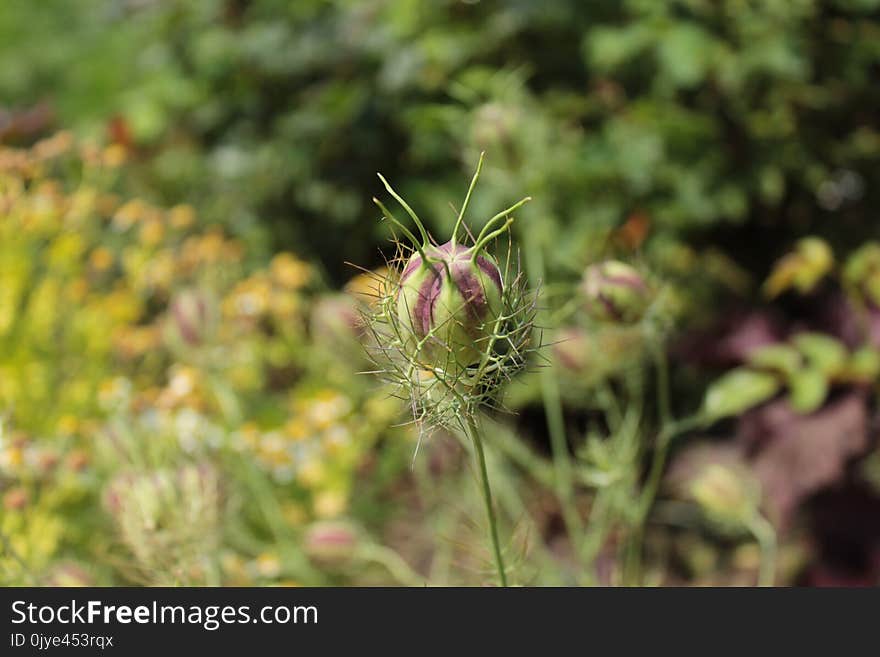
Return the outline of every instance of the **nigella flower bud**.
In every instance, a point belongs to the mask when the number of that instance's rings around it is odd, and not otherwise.
[[[634,323],[641,319],[651,303],[651,291],[641,273],[631,266],[619,261],[606,261],[590,266],[585,272],[581,287],[587,302],[587,311],[594,319],[624,323]]]
[[[552,352],[557,363],[566,371],[577,374],[588,370],[591,347],[587,334],[581,329],[573,327],[567,327],[558,331],[556,339],[552,346]]]
[[[441,244],[431,239],[418,216],[379,174],[388,192],[401,205],[416,226],[419,238],[377,199],[373,199],[383,215],[409,243],[396,245],[408,255],[374,286],[378,298],[364,323],[365,345],[375,367],[372,371],[399,387],[400,396],[410,399],[413,414],[422,426],[448,426],[481,407],[494,404],[503,385],[526,366],[528,355],[534,351],[532,344],[537,295],[527,290],[525,278],[517,269],[510,250],[502,268],[486,249],[508,230],[513,220],[512,213],[530,200],[528,196],[485,221],[479,233],[472,233],[462,226],[468,203],[478,178],[483,160],[481,156],[448,241]]]
[[[482,165],[482,155],[449,240],[440,246],[430,240],[421,221],[412,209],[391,187],[380,174],[380,178],[389,192],[403,207],[417,226],[421,239],[416,238],[378,199],[373,199],[388,220],[395,224],[409,239],[415,251],[401,272],[394,294],[398,324],[404,349],[420,368],[456,371],[478,363],[492,348],[491,339],[501,312],[504,288],[500,269],[494,259],[484,252],[486,245],[508,229],[513,220],[508,215],[532,199],[527,197],[488,220],[480,233],[469,246],[458,242],[459,230]]]
[[[359,538],[355,529],[347,523],[334,521],[322,521],[311,525],[305,533],[303,547],[306,554],[314,560],[328,565],[343,563],[352,557],[358,546]]]
[[[482,491],[488,517],[496,566],[502,586],[508,585],[496,523],[480,431],[475,417],[478,409],[497,406],[501,401],[501,388],[526,366],[534,327],[536,296],[526,292],[521,275],[509,276],[513,262],[510,249],[504,266],[506,282],[496,261],[484,249],[507,230],[514,219],[509,215],[531,199],[527,197],[486,221],[477,237],[459,242],[460,229],[484,159],[482,153],[448,242],[440,244],[431,239],[415,212],[379,174],[386,188],[411,217],[421,236],[420,240],[377,199],[373,199],[385,217],[409,240],[413,253],[398,274],[389,278],[387,287],[365,327],[373,337],[374,373],[396,386],[395,395],[408,401],[421,438],[426,430],[440,426],[459,429],[471,440],[481,473]]]
[[[361,330],[361,316],[358,312],[357,301],[350,296],[341,294],[319,296],[313,304],[310,315],[310,328],[313,338],[317,341],[325,341],[330,344],[344,342],[357,338]]]
[[[468,247],[450,241],[440,246],[430,245],[410,258],[402,272],[397,293],[397,311],[401,323],[411,335],[407,345],[418,359],[429,365],[454,365],[467,366],[477,362],[490,339],[501,308],[503,285],[500,269],[492,257]]]

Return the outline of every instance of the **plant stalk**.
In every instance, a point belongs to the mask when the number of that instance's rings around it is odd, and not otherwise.
[[[626,563],[626,577],[630,584],[638,585],[640,579],[642,542],[645,522],[656,497],[668,456],[670,446],[673,439],[680,434],[700,426],[704,420],[702,416],[697,414],[678,420],[674,419],[671,411],[669,373],[667,356],[662,345],[655,345],[655,367],[657,374],[657,387],[659,418],[661,427],[657,439],[648,475],[640,496],[638,512],[635,525],[632,530]]]
[[[497,523],[492,498],[482,439],[475,418],[468,415],[466,428],[475,450],[478,462],[481,487],[486,509],[495,561],[501,586],[507,588],[508,582],[498,534]]]
[[[555,491],[559,501],[564,524],[575,553],[582,561],[584,552],[584,527],[574,503],[574,485],[573,466],[567,443],[559,384],[555,373],[551,367],[541,368],[539,376],[542,400],[545,411],[555,476]],[[532,284],[536,287],[544,275],[544,265],[543,254],[536,238],[527,241],[526,252],[526,260]]]
[[[748,528],[759,545],[761,553],[758,580],[758,587],[773,587],[775,580],[777,546],[775,529],[765,517],[756,512],[748,524]]]

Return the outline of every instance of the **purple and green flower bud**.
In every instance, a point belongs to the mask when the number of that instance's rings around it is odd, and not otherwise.
[[[586,332],[579,328],[573,327],[566,327],[558,330],[552,349],[555,361],[565,370],[572,373],[584,373],[588,368],[590,358],[591,345]]]
[[[430,245],[410,258],[402,273],[397,294],[397,312],[402,325],[411,335],[409,348],[417,350],[417,357],[427,364],[442,365],[447,363],[467,366],[479,361],[494,332],[496,320],[501,313],[503,285],[500,269],[494,259],[489,255],[451,241],[439,246]]]
[[[498,263],[485,252],[485,246],[508,229],[513,220],[509,214],[529,201],[527,197],[489,219],[471,245],[460,244],[457,238],[470,197],[480,172],[482,161],[481,156],[449,241],[439,246],[430,239],[421,221],[412,209],[391,187],[380,174],[380,178],[389,192],[401,205],[413,220],[420,234],[420,240],[378,200],[374,199],[386,218],[398,227],[410,241],[415,251],[403,268],[393,296],[400,339],[407,354],[423,369],[438,367],[448,370],[456,370],[476,364],[492,349],[492,336],[496,333],[498,320],[502,315],[504,284]]]
[[[482,223],[482,230],[471,232],[462,223],[483,162],[482,154],[448,240],[440,243],[430,237],[416,214],[379,174],[386,189],[413,221],[403,224],[377,199],[373,199],[404,244],[395,240],[400,256],[385,274],[370,277],[369,298],[377,297],[364,324],[364,344],[373,366],[371,371],[395,386],[395,396],[408,400],[420,431],[434,427],[460,428],[462,417],[473,415],[479,408],[496,406],[502,386],[531,362],[530,355],[541,347],[534,347],[537,293],[529,290],[526,277],[518,271],[510,250],[502,265],[487,252],[496,239],[509,231],[513,212],[530,200],[528,196]]]
[[[312,306],[310,320],[310,329],[314,340],[329,345],[355,341],[359,337],[362,327],[362,319],[358,309],[357,302],[352,296],[344,294],[335,294],[318,297]]]
[[[354,555],[359,543],[358,533],[352,526],[347,523],[339,521],[321,521],[310,526],[306,531],[304,538],[304,550],[307,555],[314,560],[328,565],[341,563],[347,561]]]
[[[587,312],[596,320],[623,323],[635,323],[642,318],[650,305],[652,299],[651,290],[640,272],[630,265],[617,261],[606,261],[589,266],[584,275],[581,288],[587,302]]]

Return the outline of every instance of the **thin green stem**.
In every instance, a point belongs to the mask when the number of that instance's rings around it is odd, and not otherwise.
[[[565,528],[576,554],[583,556],[583,525],[574,503],[574,482],[572,461],[567,442],[558,380],[555,373],[551,367],[541,368],[539,376],[542,399],[545,411],[547,427],[550,439],[555,481],[555,491],[560,505]],[[526,255],[527,266],[533,287],[537,286],[544,275],[543,255],[540,246],[535,239],[527,240]]]
[[[775,579],[777,544],[775,529],[765,517],[756,511],[747,526],[760,547],[761,554],[758,578],[758,587],[770,587],[774,586]]]
[[[667,424],[660,432],[652,461],[651,468],[641,498],[640,518],[646,517],[655,498],[666,462],[670,445],[673,439],[682,433],[701,426],[704,422],[702,415],[697,414],[678,421],[673,421]]]
[[[386,189],[400,204],[413,220],[417,226],[423,241],[423,246],[427,246],[430,241],[426,230],[423,224],[417,215],[405,200],[398,194],[394,190],[380,172],[378,176],[386,188]]]
[[[473,191],[480,174],[484,158],[485,152],[481,152],[477,166],[461,208],[458,214],[457,220],[452,233],[452,238],[453,254],[457,241],[458,233]]]
[[[672,415],[670,399],[670,383],[668,357],[665,348],[663,344],[655,344],[654,349],[655,365],[657,376],[657,390],[659,415],[661,426],[665,426],[672,422]]]
[[[502,227],[480,238],[474,246],[472,250],[471,261],[475,262],[483,248],[492,240],[504,233],[514,221],[513,218],[509,218]]]
[[[494,556],[501,586],[507,588],[508,582],[498,534],[496,517],[493,504],[492,497],[481,434],[473,416],[469,415],[467,419],[466,428],[475,450],[477,458],[482,491],[489,523]]]
[[[379,207],[386,219],[390,221],[401,230],[410,241],[418,252],[422,258],[423,262],[427,262],[426,256],[424,252],[424,245],[420,244],[418,240],[413,233],[388,210],[381,201],[374,197],[373,202]]]
[[[21,569],[22,576],[31,584],[35,583],[36,579],[32,573],[29,566],[22,556],[14,548],[8,537],[2,532],[0,532],[0,543],[3,547],[5,552],[13,558],[18,564]]]
[[[532,197],[525,197],[510,207],[500,212],[487,221],[480,233],[475,241],[476,243],[480,243],[495,223],[505,218],[511,213],[532,200]]]
[[[630,540],[626,566],[627,580],[632,584],[636,584],[640,578],[642,541],[645,523],[655,500],[666,463],[670,446],[673,439],[680,434],[703,425],[705,420],[699,413],[677,421],[669,419],[662,428],[658,436],[648,476],[639,499],[639,505]]]
[[[656,379],[658,413],[661,430],[656,445],[647,481],[640,498],[636,523],[629,540],[624,572],[627,582],[637,585],[641,577],[641,557],[644,523],[648,510],[654,499],[665,464],[671,436],[668,431],[673,423],[670,400],[670,386],[667,356],[664,347],[654,340],[653,350]]]
[[[369,543],[360,547],[357,552],[357,557],[366,562],[371,562],[384,567],[397,582],[408,587],[424,586],[424,578],[414,571],[404,559],[395,551],[384,546]]]

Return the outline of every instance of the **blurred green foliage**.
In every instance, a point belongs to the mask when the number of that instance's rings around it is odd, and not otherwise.
[[[768,259],[772,240],[750,241],[745,226],[771,234],[834,233],[840,240],[853,242],[852,230],[874,232],[880,134],[877,128],[880,3],[870,0],[724,0],[658,0],[530,2],[246,0],[82,1],[46,0],[39,8],[28,2],[8,2],[0,19],[0,98],[19,107],[49,96],[65,124],[101,132],[114,114],[145,154],[143,176],[162,201],[196,201],[208,218],[256,236],[265,227],[272,245],[290,247],[324,264],[337,281],[349,274],[342,261],[377,262],[374,246],[382,240],[369,199],[377,191],[376,170],[397,181],[405,197],[426,210],[437,233],[447,233],[453,217],[447,201],[457,198],[475,149],[487,149],[499,196],[525,190],[541,201],[523,215],[542,226],[528,236],[543,243],[551,271],[576,269],[606,246],[607,232],[637,210],[648,215],[658,251],[685,232],[702,240],[723,234],[740,260]],[[499,200],[485,193],[475,215],[483,216]]]
[[[394,252],[371,198],[382,193],[381,171],[440,236],[450,234],[460,199],[479,151],[487,151],[480,192],[472,199],[467,224],[477,231],[496,210],[529,193],[513,225],[531,283],[541,287],[551,366],[511,387],[505,401],[520,414],[486,420],[493,482],[518,583],[751,583],[772,580],[780,531],[778,582],[836,580],[824,568],[822,531],[791,520],[830,485],[878,509],[877,485],[867,494],[857,460],[870,453],[880,359],[880,0],[5,0],[0,11],[0,576],[13,583],[476,583],[485,581],[478,507],[464,453],[448,435],[423,447],[415,460],[416,432],[391,427],[400,418],[395,404],[355,370],[363,368],[355,318],[370,287],[347,262],[372,268]],[[594,261],[624,260],[650,281],[650,296],[631,326],[590,319],[577,284]],[[863,577],[880,582],[880,544],[859,534],[866,522],[834,534]],[[728,333],[712,323],[733,304],[748,309]],[[877,451],[864,459],[864,473],[876,471]],[[692,328],[710,327],[704,340],[691,339]]]

